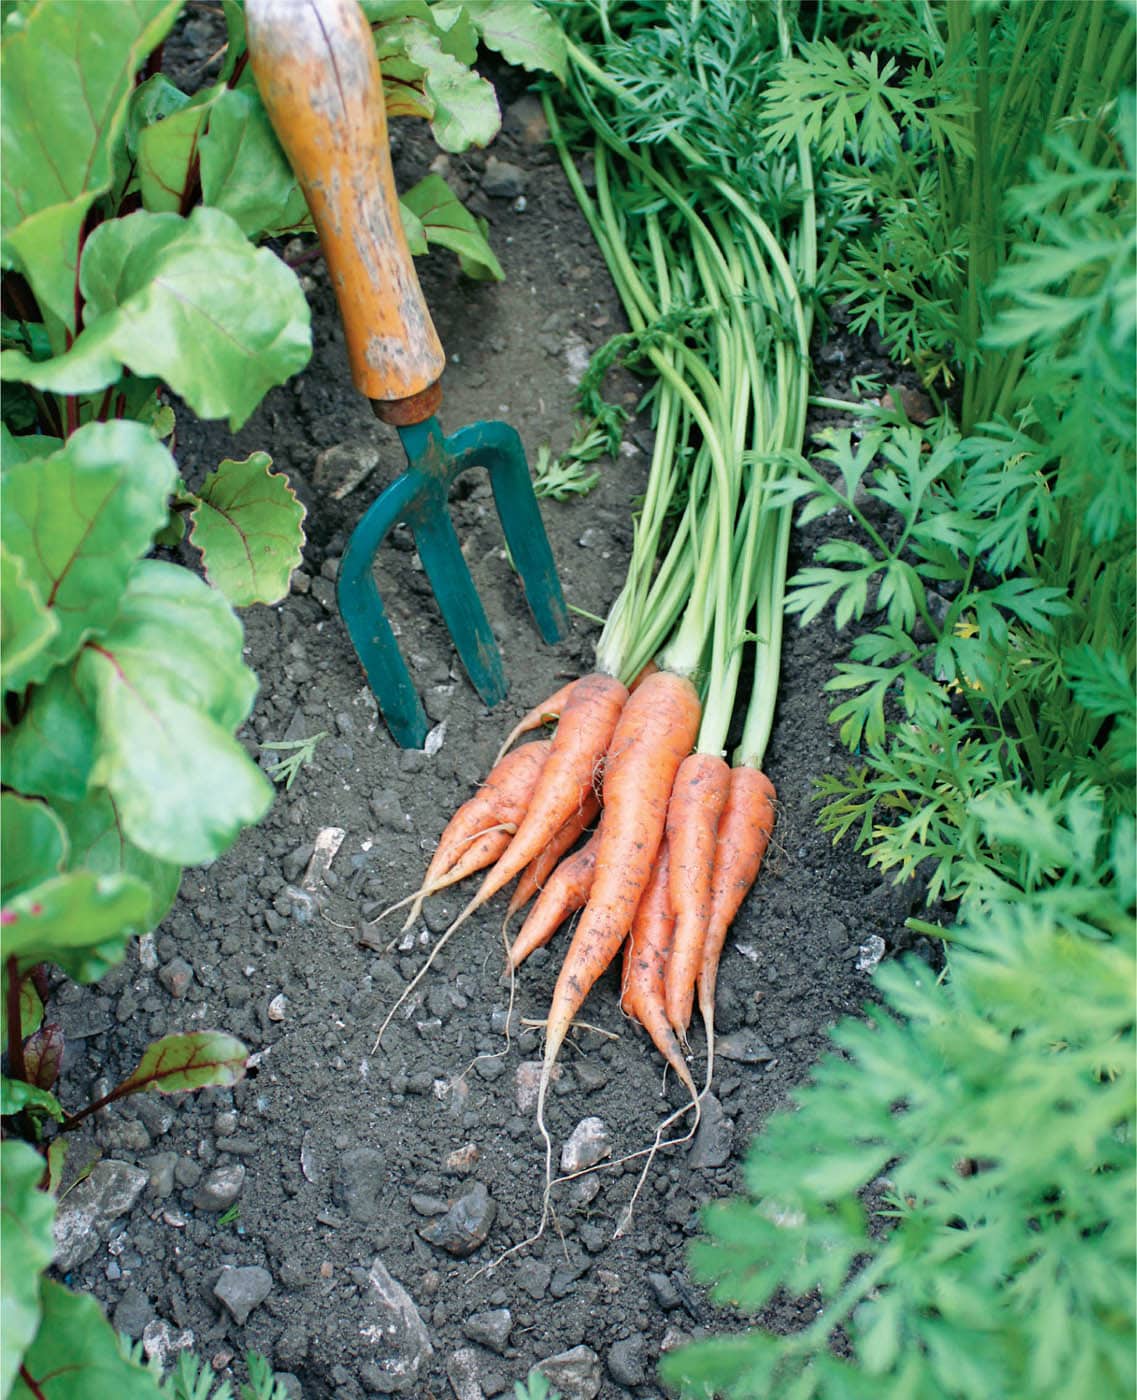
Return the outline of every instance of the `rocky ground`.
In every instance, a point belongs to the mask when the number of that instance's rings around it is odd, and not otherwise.
[[[178,458],[193,481],[222,458],[267,449],[309,507],[304,563],[283,603],[247,612],[247,659],[260,678],[260,696],[244,740],[267,768],[278,756],[262,744],[324,735],[268,817],[211,868],[189,871],[169,919],[96,987],[60,986],[52,1010],[68,1037],[63,1099],[72,1110],[131,1069],[152,1037],[211,1026],[242,1036],[253,1056],[243,1084],[180,1098],[139,1096],[98,1115],[71,1162],[99,1161],[61,1202],[59,1272],[71,1285],[95,1292],[121,1330],[161,1355],[191,1344],[222,1373],[242,1377],[246,1349],[260,1350],[308,1400],[376,1395],[498,1397],[538,1364],[570,1400],[660,1397],[655,1365],[662,1350],[737,1321],[711,1305],[685,1264],[702,1202],[737,1191],[749,1141],[824,1051],[828,1027],[871,996],[870,967],[901,940],[914,893],[882,885],[847,847],[835,848],[814,826],[813,783],[846,761],[826,723],[825,683],[848,641],[826,625],[787,631],[783,689],[768,762],[781,802],[775,847],[727,945],[721,978],[718,1082],[695,1138],[659,1158],[626,1237],[612,1238],[641,1162],[601,1170],[557,1189],[555,1229],[503,1259],[539,1222],[544,1161],[533,1113],[541,1018],[556,974],[556,945],[532,957],[519,980],[509,1048],[497,903],[461,930],[376,1045],[377,1027],[459,905],[441,896],[394,950],[368,920],[414,887],[445,820],[484,775],[505,731],[525,709],[590,664],[597,628],[578,614],[572,635],[552,648],[539,642],[505,558],[487,484],[473,480],[458,489],[454,519],[503,652],[512,692],[491,714],[462,674],[407,535],[382,550],[379,583],[433,722],[436,747],[403,752],[388,737],[334,606],[334,578],[348,532],[382,485],[399,470],[400,448],[352,389],[323,262],[302,268],[314,311],[315,355],[304,375],[272,394],[238,438],[179,414]],[[564,449],[574,428],[574,385],[588,354],[624,323],[602,263],[521,87],[507,74],[501,85],[507,123],[493,150],[444,162],[452,186],[486,219],[508,278],[502,286],[466,283],[449,254],[433,253],[421,269],[448,359],[444,425],[500,416],[519,428],[532,460],[543,441]],[[650,1143],[658,1120],[681,1100],[645,1037],[620,1017],[611,973],[588,1000],[588,1022],[564,1053],[548,1118],[565,1169],[619,1158]],[[651,440],[641,419],[587,498],[542,507],[569,602],[602,616],[621,585]],[[836,394],[875,357],[839,338],[818,353],[819,382]],[[418,177],[437,153],[421,129],[398,131],[400,184]],[[765,1321],[792,1328],[816,1303],[786,1300]],[[836,522],[820,521],[794,543],[797,565]],[[634,403],[639,387],[626,377],[612,387]]]

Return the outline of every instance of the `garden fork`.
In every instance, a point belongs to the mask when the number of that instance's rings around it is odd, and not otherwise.
[[[307,199],[338,298],[354,383],[371,401],[376,417],[398,430],[409,466],[371,505],[352,534],[340,564],[338,591],[340,612],[388,727],[401,747],[423,747],[428,723],[379,595],[372,568],[375,554],[394,524],[406,522],[464,667],[486,705],[495,705],[507,691],[500,653],[458,542],[448,508],[449,487],[459,474],[476,465],[487,469],[508,548],[542,638],[555,642],[567,628],[567,612],[518,433],[504,422],[476,422],[446,437],[436,419],[445,357],[421,291],[401,223],[390,158],[381,76],[368,23],[357,0],[248,0],[246,8],[250,61],[264,105]]]

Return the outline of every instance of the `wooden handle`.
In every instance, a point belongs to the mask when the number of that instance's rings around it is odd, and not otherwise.
[[[443,373],[445,357],[422,294],[401,223],[389,151],[381,76],[368,23],[357,0],[246,0],[249,59],[268,115],[307,198],[339,302],[354,383],[373,401],[401,401],[422,396],[411,422],[430,416],[438,396],[428,392]]]

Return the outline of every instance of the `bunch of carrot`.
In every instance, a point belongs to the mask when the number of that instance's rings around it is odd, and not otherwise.
[[[658,143],[641,143],[625,132],[640,100],[580,43],[570,42],[573,95],[594,132],[595,199],[585,189],[568,155],[552,105],[545,109],[570,182],[607,261],[644,357],[659,376],[654,398],[655,446],[628,574],[598,641],[596,671],[567,685],[532,710],[510,735],[486,783],[447,826],[410,912],[413,921],[424,898],[478,869],[488,869],[479,888],[436,946],[426,967],[457,927],[516,878],[506,920],[534,900],[507,953],[512,971],[580,910],[549,1007],[537,1114],[543,1132],[546,1090],[561,1046],[591,987],[623,950],[621,1009],[640,1022],[698,1106],[699,1094],[684,1053],[696,998],[707,1035],[707,1087],[713,1076],[715,986],[727,930],[757,874],[774,826],[775,794],[763,768],[777,687],[790,515],[771,495],[787,454],[801,450],[807,404],[809,319],[799,288],[816,280],[816,243],[808,152],[799,142],[796,175],[803,194],[783,247],[748,187],[665,123]],[[755,647],[755,681],[733,766],[723,757],[746,643]],[[516,738],[553,721],[553,737],[511,748]]]

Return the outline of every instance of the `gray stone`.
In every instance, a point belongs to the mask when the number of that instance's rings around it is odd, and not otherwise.
[[[68,1192],[58,1206],[53,1227],[56,1248],[54,1262],[59,1272],[64,1274],[95,1255],[110,1223],[131,1210],[149,1181],[149,1172],[125,1162],[107,1159],[96,1164],[88,1177]]]
[[[652,1289],[661,1308],[666,1311],[672,1310],[682,1305],[680,1295],[671,1280],[666,1274],[659,1272],[649,1272],[647,1276],[648,1283]]]
[[[368,1223],[376,1219],[391,1185],[385,1155],[375,1148],[361,1147],[346,1151],[338,1161],[334,1193],[335,1201],[357,1222]]]
[[[165,1199],[173,1193],[175,1182],[175,1168],[179,1159],[173,1151],[156,1153],[142,1160],[141,1165],[148,1170],[150,1188],[159,1199]]]
[[[188,1329],[176,1330],[166,1319],[156,1318],[145,1325],[142,1336],[143,1351],[148,1360],[156,1359],[162,1370],[166,1370],[175,1354],[183,1350],[192,1349],[195,1343],[194,1331]]]
[[[477,1182],[469,1190],[456,1200],[446,1215],[437,1218],[419,1230],[420,1235],[429,1242],[445,1250],[455,1257],[462,1258],[474,1252],[486,1239],[496,1214],[496,1205],[483,1183]]]
[[[503,131],[526,146],[537,147],[544,145],[548,139],[549,131],[541,101],[534,94],[525,94],[509,105],[504,113]]]
[[[750,1064],[771,1063],[775,1058],[774,1054],[752,1029],[744,1029],[722,1036],[716,1036],[715,1053],[717,1057],[741,1063]]]
[[[726,1116],[718,1099],[710,1093],[704,1097],[701,1121],[688,1154],[688,1162],[692,1168],[703,1169],[724,1166],[730,1159],[733,1145],[734,1122]]]
[[[549,1286],[552,1275],[552,1270],[549,1264],[540,1260],[526,1260],[518,1268],[515,1278],[516,1286],[538,1302],[543,1298]]]
[[[228,1162],[211,1170],[201,1181],[193,1192],[192,1203],[195,1209],[205,1212],[218,1213],[222,1212],[235,1202],[242,1190],[247,1169],[239,1162]]]
[[[175,958],[158,969],[158,979],[173,998],[179,999],[185,996],[193,980],[193,967],[182,958]]]
[[[508,1308],[500,1308],[471,1315],[463,1324],[463,1331],[467,1337],[501,1355],[505,1355],[513,1322],[512,1315]]]
[[[536,1367],[545,1377],[553,1388],[559,1391],[563,1400],[594,1400],[601,1388],[602,1371],[600,1358],[595,1351],[585,1345],[579,1345],[569,1350],[539,1361]]]
[[[153,1307],[148,1297],[137,1288],[128,1286],[113,1311],[112,1320],[115,1332],[124,1333],[134,1340],[140,1339],[146,1326],[155,1316]]]
[[[397,793],[390,789],[384,789],[372,796],[369,804],[372,815],[379,825],[388,829],[401,832],[407,829],[402,804]]]
[[[144,1125],[151,1137],[161,1136],[169,1131],[176,1119],[176,1109],[169,1096],[153,1093],[142,1093],[133,1097],[130,1102],[134,1112]]]
[[[480,1381],[478,1354],[471,1348],[463,1348],[452,1354],[447,1363],[447,1375],[454,1393],[455,1400],[486,1400]]]
[[[528,178],[525,171],[512,163],[502,161],[492,155],[487,159],[486,168],[481,183],[481,187],[485,194],[495,198],[515,198],[524,192]]]
[[[220,1300],[239,1326],[244,1325],[252,1311],[267,1298],[273,1287],[272,1275],[265,1269],[257,1266],[233,1267],[225,1266],[213,1290],[214,1296]]]
[[[589,1116],[580,1121],[562,1147],[560,1166],[562,1174],[571,1174],[592,1167],[611,1154],[611,1141],[605,1124],[599,1117]]]
[[[637,1332],[615,1343],[609,1351],[607,1359],[608,1371],[614,1381],[626,1387],[637,1386],[644,1382],[646,1372],[644,1362],[645,1338],[643,1334]]]
[[[341,499],[352,491],[380,464],[380,451],[373,442],[343,442],[325,449],[318,454],[313,469],[313,484],[321,490],[329,491],[334,499]]]
[[[359,1380],[370,1393],[387,1394],[415,1392],[421,1371],[428,1366],[433,1350],[427,1330],[414,1301],[401,1284],[392,1278],[380,1258],[375,1258],[368,1276],[368,1309],[361,1323],[359,1334],[364,1344],[370,1344],[372,1350],[358,1370]]]

